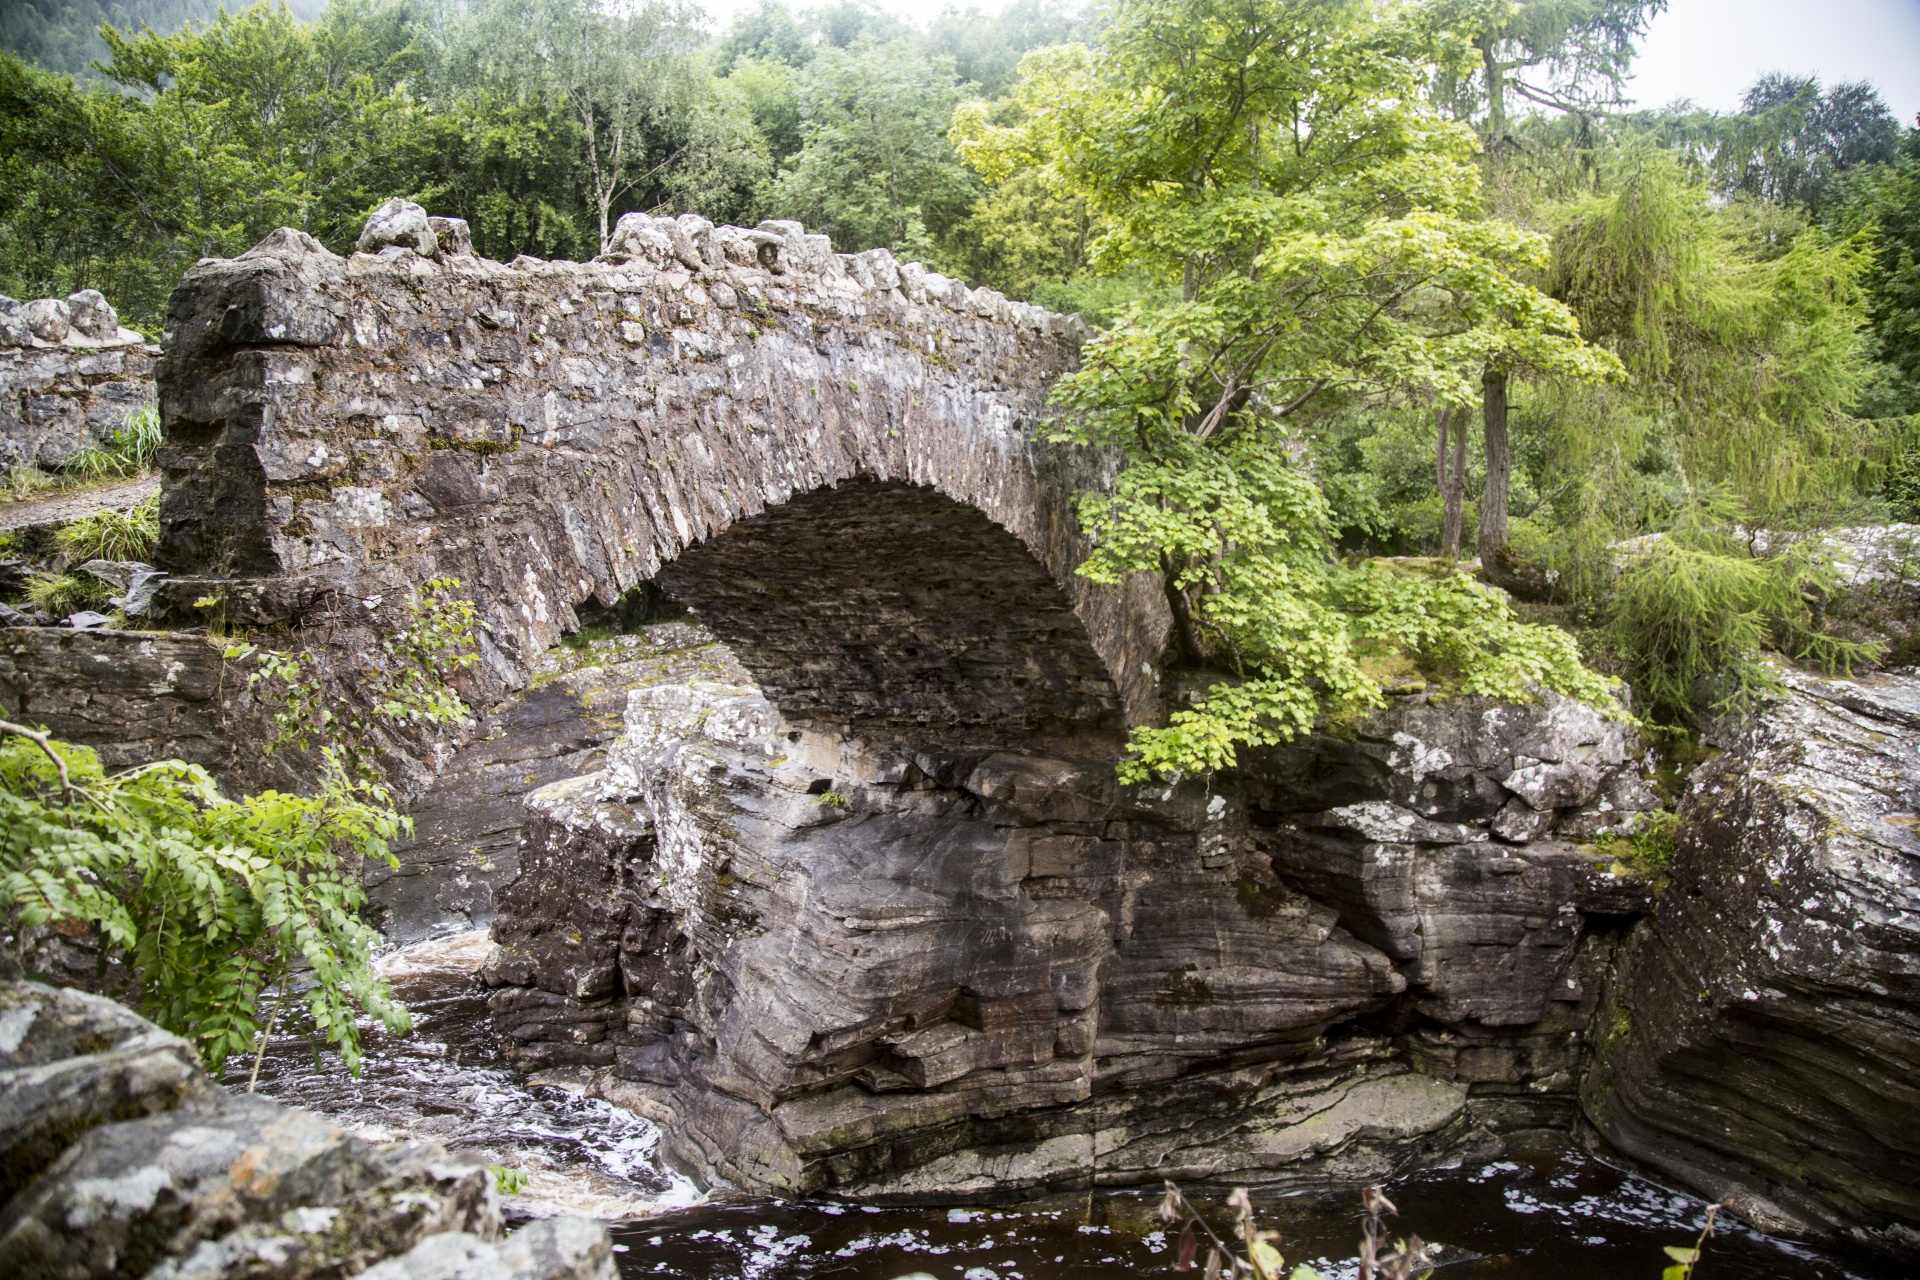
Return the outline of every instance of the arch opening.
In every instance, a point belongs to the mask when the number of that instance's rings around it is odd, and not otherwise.
[[[657,582],[731,648],[790,724],[939,739],[952,748],[1002,748],[1073,744],[1076,755],[1116,752],[1125,734],[1124,711],[1111,679],[1062,589],[1020,539],[978,510],[919,485],[856,479],[807,493],[736,523],[662,567]]]

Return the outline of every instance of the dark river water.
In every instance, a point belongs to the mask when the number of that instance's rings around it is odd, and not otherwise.
[[[261,1093],[323,1113],[372,1140],[422,1136],[486,1153],[488,1161],[521,1171],[526,1185],[505,1203],[515,1218],[577,1212],[615,1221],[623,1280],[658,1276],[726,1280],[885,1280],[915,1272],[941,1280],[1111,1280],[1124,1276],[1172,1274],[1172,1244],[1157,1218],[1158,1192],[1078,1194],[1012,1206],[878,1210],[824,1203],[794,1204],[701,1192],[658,1159],[658,1134],[648,1122],[603,1103],[524,1083],[503,1064],[488,1032],[484,995],[469,976],[486,953],[484,934],[467,934],[400,950],[382,962],[396,992],[416,1014],[409,1038],[372,1037],[361,1080],[352,1080],[331,1058],[316,1065],[309,1046],[291,1038],[272,1045],[259,1078]],[[1668,1263],[1662,1246],[1692,1244],[1707,1207],[1700,1201],[1623,1172],[1562,1143],[1512,1149],[1504,1160],[1408,1177],[1387,1188],[1401,1212],[1396,1227],[1441,1244],[1439,1280],[1504,1277],[1531,1280],[1657,1280]],[[1895,1273],[1762,1236],[1726,1223],[1707,1246],[1696,1280],[1891,1280]],[[1351,1279],[1358,1232],[1358,1196],[1255,1197],[1263,1226],[1280,1230],[1288,1268],[1305,1261],[1333,1280]],[[1222,1231],[1230,1216],[1222,1209],[1210,1216]]]

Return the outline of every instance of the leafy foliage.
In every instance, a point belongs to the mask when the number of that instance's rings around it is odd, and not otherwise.
[[[972,108],[955,116],[963,154],[991,182],[1030,169],[1057,194],[1082,201],[1096,231],[1088,256],[1097,271],[1134,271],[1165,287],[1123,313],[1054,389],[1056,440],[1120,448],[1128,461],[1113,493],[1083,498],[1079,515],[1097,548],[1080,572],[1108,583],[1141,571],[1161,578],[1187,662],[1234,673],[1163,728],[1136,731],[1127,777],[1223,768],[1240,746],[1282,741],[1308,731],[1322,711],[1348,715],[1382,698],[1362,659],[1393,650],[1448,668],[1462,688],[1524,695],[1527,680],[1605,701],[1607,693],[1564,635],[1520,627],[1499,598],[1450,573],[1434,578],[1336,566],[1330,554],[1332,523],[1322,492],[1292,458],[1299,432],[1343,404],[1417,396],[1469,404],[1490,361],[1596,379],[1616,376],[1618,363],[1581,342],[1574,316],[1523,278],[1545,262],[1545,239],[1481,216],[1471,136],[1426,108],[1416,89],[1431,49],[1430,32],[1402,16],[1342,3],[1222,5],[1213,0],[1120,5],[1098,53],[1072,47],[1029,56],[1010,117]]]
[[[64,618],[78,611],[103,609],[112,593],[110,584],[89,574],[36,572],[28,576],[26,587],[27,600],[34,609],[53,618]]]
[[[253,665],[248,684],[273,705],[278,737],[268,748],[319,749],[331,770],[369,784],[379,776],[377,753],[382,729],[405,731],[455,723],[467,718],[468,710],[451,681],[477,658],[472,632],[474,613],[471,601],[454,595],[461,585],[458,579],[439,578],[424,583],[418,598],[408,603],[401,625],[381,637],[378,661],[359,664],[344,675],[334,670],[322,652],[282,653],[243,640],[227,646],[226,658]]]
[[[857,251],[884,245],[921,257],[935,254],[935,240],[963,216],[975,195],[975,185],[944,134],[959,91],[950,60],[930,60],[906,41],[819,50],[793,78],[803,148],[775,183],[773,205],[830,235],[841,251]]]
[[[1839,580],[1834,564],[1815,539],[1799,542],[1773,555],[1760,555],[1721,524],[1696,514],[1679,528],[1634,550],[1608,601],[1606,630],[1609,648],[1622,659],[1650,717],[1690,725],[1709,714],[1736,713],[1781,690],[1781,681],[1764,656],[1771,649],[1835,672],[1875,658],[1879,646],[1847,640],[1826,630],[1816,612]]]
[[[276,985],[309,1027],[358,1072],[360,1014],[398,1032],[411,1023],[369,964],[379,936],[359,919],[363,898],[355,877],[342,871],[342,853],[390,859],[387,843],[405,827],[373,789],[332,775],[311,799],[272,792],[228,801],[201,767],[169,760],[108,776],[90,748],[8,733],[0,742],[0,897],[9,903],[15,929],[75,921],[96,929],[107,988],[160,1024],[190,1039],[211,1071],[231,1053],[247,1051],[266,1030],[260,995]],[[308,979],[296,997],[288,984],[298,966]]]

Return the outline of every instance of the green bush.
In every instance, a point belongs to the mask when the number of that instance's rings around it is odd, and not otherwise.
[[[359,918],[364,897],[342,854],[392,860],[387,843],[406,826],[373,789],[333,774],[314,798],[267,792],[235,801],[224,798],[204,768],[170,759],[109,776],[93,751],[0,721],[0,892],[17,940],[41,925],[74,921],[92,927],[99,941],[102,979],[108,992],[194,1043],[208,1069],[216,1072],[229,1054],[251,1049],[275,1023],[302,1021],[358,1071],[360,1013],[397,1032],[411,1023],[370,965],[378,935]],[[263,1018],[260,995],[277,985],[282,994]],[[295,997],[289,980],[298,968],[311,978]]]
[[[1920,523],[1920,446],[1915,446],[1900,456],[1891,467],[1883,487],[1883,496],[1888,503],[1889,513],[1895,521]]]
[[[1797,545],[1777,555],[1761,556],[1724,531],[1696,526],[1675,531],[1638,550],[1619,577],[1607,606],[1606,641],[1626,669],[1647,716],[1666,723],[1695,724],[1707,714],[1739,713],[1780,688],[1780,680],[1764,659],[1769,650],[1835,672],[1877,657],[1878,647],[1846,640],[1827,631],[1816,611],[1838,581],[1833,564],[1819,554],[1817,542]]]
[[[139,476],[152,469],[162,437],[160,420],[156,407],[149,405],[130,411],[123,426],[115,431],[106,446],[89,445],[62,466],[62,471],[69,476],[88,482]]]
[[[105,609],[113,592],[112,585],[86,573],[66,574],[36,573],[29,576],[26,587],[27,600],[35,610],[55,618],[64,618],[78,611]]]

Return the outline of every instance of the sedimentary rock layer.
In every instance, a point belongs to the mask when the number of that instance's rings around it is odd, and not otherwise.
[[[1682,808],[1683,827],[1672,879],[1646,927],[1624,952],[1616,995],[1601,1017],[1602,1051],[1581,1092],[1587,1117],[1619,1149],[1719,1200],[1760,1227],[1795,1234],[1846,1238],[1919,1259],[1920,1079],[1920,677],[1890,673],[1850,682],[1790,675],[1790,696],[1720,734],[1724,753],[1697,772]]]

